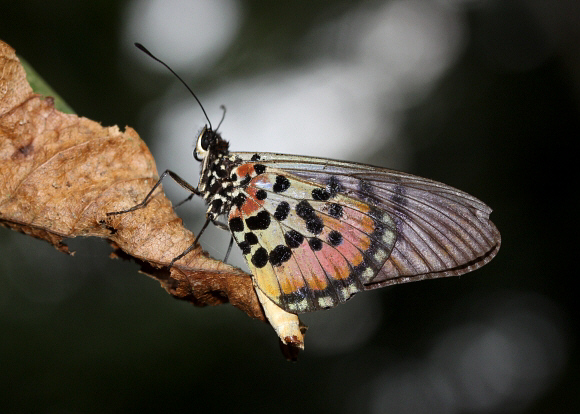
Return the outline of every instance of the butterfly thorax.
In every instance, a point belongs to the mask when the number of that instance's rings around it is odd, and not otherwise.
[[[208,205],[207,213],[208,217],[214,219],[230,210],[235,196],[235,182],[236,176],[232,177],[232,170],[241,163],[236,157],[229,154],[227,141],[223,140],[218,134],[212,131],[212,141],[209,145],[208,151],[203,160],[198,190]]]

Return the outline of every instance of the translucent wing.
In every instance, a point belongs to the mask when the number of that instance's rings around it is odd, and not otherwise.
[[[365,290],[389,285],[425,279],[460,275],[478,268],[489,262],[498,252],[501,240],[498,230],[488,217],[492,209],[471,195],[441,183],[408,174],[382,168],[319,158],[267,153],[233,153],[244,161],[254,161],[293,177],[321,187],[329,193],[338,194],[349,200],[355,200],[372,208],[375,216],[381,214],[389,216],[394,224],[395,242],[381,268],[373,277],[362,281]]]

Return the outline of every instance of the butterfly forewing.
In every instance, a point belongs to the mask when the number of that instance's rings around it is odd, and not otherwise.
[[[480,267],[491,260],[499,250],[500,235],[493,223],[489,220],[490,208],[473,196],[441,183],[404,173],[365,165],[318,158],[266,153],[259,153],[259,164],[275,170],[297,182],[304,181],[344,200],[353,200],[346,207],[359,211],[361,205],[368,209],[365,216],[372,218],[379,228],[381,222],[396,239],[391,249],[384,249],[388,256],[379,271],[374,273],[371,278],[361,278],[365,289],[429,278],[459,275]],[[256,153],[234,153],[243,160],[257,159]],[[300,194],[296,194],[296,202],[300,201]],[[344,202],[338,204],[345,207]]]

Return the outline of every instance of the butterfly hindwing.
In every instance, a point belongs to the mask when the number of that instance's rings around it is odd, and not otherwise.
[[[389,256],[396,239],[395,224],[391,217],[367,203],[344,195],[275,168],[256,163],[241,164],[234,171],[241,183],[237,201],[229,213],[230,228],[246,259],[258,288],[277,304],[288,311],[297,313],[332,307],[349,299],[375,277]]]

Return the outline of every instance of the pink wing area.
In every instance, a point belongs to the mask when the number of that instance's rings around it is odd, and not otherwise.
[[[359,203],[367,206],[374,213],[366,215],[373,217],[390,217],[390,232],[396,235],[396,240],[381,268],[372,278],[362,280],[365,290],[389,285],[434,278],[460,275],[474,270],[488,263],[498,252],[501,242],[500,233],[489,218],[492,209],[473,196],[441,183],[412,175],[378,167],[318,158],[266,153],[259,153],[259,162],[265,166],[314,185],[322,186],[327,192],[338,194],[355,204]],[[246,161],[256,157],[254,153],[234,153],[238,157]]]
[[[297,313],[332,307],[344,302],[359,291],[376,276],[389,256],[396,239],[395,224],[389,215],[375,209],[367,203],[336,193],[331,194],[321,185],[307,181],[272,168],[258,168],[261,174],[244,164],[234,171],[240,177],[249,177],[228,217],[230,229],[252,272],[256,286],[278,305],[290,312]]]

